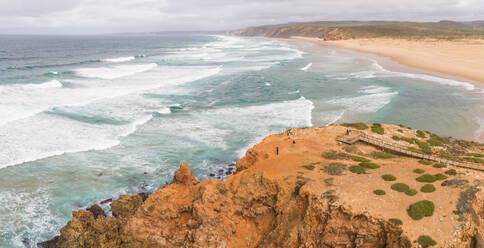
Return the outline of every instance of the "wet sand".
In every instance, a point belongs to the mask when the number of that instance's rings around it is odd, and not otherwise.
[[[318,42],[336,47],[341,48],[376,54],[382,56],[386,56],[404,65],[431,71],[462,77],[479,82],[484,83],[484,45],[484,40],[436,40],[432,39],[416,40],[380,38],[370,39],[362,39],[331,41],[325,41],[316,38],[294,37],[296,39]]]

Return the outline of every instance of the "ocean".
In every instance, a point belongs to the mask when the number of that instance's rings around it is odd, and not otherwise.
[[[224,180],[231,173],[235,161],[244,155],[245,151],[268,135],[281,132],[291,127],[323,126],[345,122],[362,122],[396,123],[434,132],[441,135],[472,140],[480,139],[484,131],[483,89],[478,84],[426,74],[390,70],[373,58],[308,42],[187,33],[168,33],[164,34],[88,36],[0,36],[0,203],[0,247],[35,247],[35,243],[51,239],[71,218],[71,212],[126,193],[151,192],[170,182],[174,172],[183,161],[189,162],[198,180],[213,178]]]

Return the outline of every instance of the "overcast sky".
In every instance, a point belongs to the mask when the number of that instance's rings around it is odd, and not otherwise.
[[[141,32],[190,30],[225,30],[257,25],[283,23],[297,21],[336,20],[393,20],[436,21],[444,19],[459,20],[484,20],[484,0],[246,0],[242,1],[230,0],[0,0],[0,33],[75,34],[131,32]]]

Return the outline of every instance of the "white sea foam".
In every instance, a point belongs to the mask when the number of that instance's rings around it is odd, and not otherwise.
[[[103,59],[100,61],[107,62],[117,63],[120,62],[126,62],[130,61],[135,60],[135,57],[133,56],[126,56],[128,57],[123,57],[111,58]]]
[[[310,63],[305,66],[306,67],[300,68],[300,70],[305,71],[307,71],[312,65],[312,63]]]
[[[135,131],[138,126],[148,121],[152,117],[151,113],[157,110],[162,112],[160,106],[140,105],[140,94],[130,94],[140,91],[148,90],[155,92],[159,90],[165,93],[169,93],[171,87],[187,82],[214,75],[221,71],[221,67],[188,67],[184,68],[161,68],[157,71],[136,75],[137,83],[133,84],[131,79],[120,79],[108,85],[105,81],[93,82],[88,82],[85,87],[68,89],[64,92],[57,89],[49,89],[41,94],[35,94],[26,90],[20,91],[8,88],[7,94],[3,93],[0,99],[0,113],[6,114],[0,114],[2,127],[0,131],[0,168],[7,166],[70,152],[105,149],[119,144],[119,137],[125,136]],[[103,125],[86,123],[41,112],[53,106],[64,106],[74,113],[81,111],[88,113],[88,116],[107,116],[115,119],[129,120],[132,124],[120,125]]]
[[[139,126],[151,120],[152,116],[150,115],[143,116],[126,125],[99,125],[81,122],[56,116],[46,114],[42,114],[28,119],[24,119],[4,125],[0,132],[0,136],[4,142],[0,143],[0,148],[2,152],[0,159],[0,168],[53,156],[90,150],[103,150],[115,146],[119,144],[119,138],[134,133]],[[35,121],[35,128],[32,128],[32,121]]]
[[[0,202],[4,203],[0,205],[0,230],[0,237],[8,237],[8,234],[15,234],[11,245],[18,247],[26,247],[25,241],[31,244],[27,247],[36,247],[36,243],[41,242],[42,235],[56,233],[59,227],[64,224],[60,217],[53,214],[49,209],[51,203],[49,193],[43,189],[38,189],[32,192],[19,192],[3,189],[0,193]]]
[[[363,113],[369,113],[378,111],[386,105],[390,103],[392,98],[399,93],[391,91],[391,88],[386,87],[372,86],[368,86],[370,87],[365,87],[360,90],[361,93],[366,93],[366,95],[359,96],[353,97],[345,97],[329,100],[328,103],[344,107],[349,111],[353,111]]]
[[[405,73],[401,72],[396,72],[390,71],[385,69],[375,61],[373,61],[372,67],[373,67],[377,70],[373,72],[376,73],[383,73],[383,76],[393,76],[404,77],[423,80],[428,81],[436,82],[442,85],[454,86],[458,87],[462,87],[470,91],[475,89],[475,86],[473,84],[466,82],[449,79],[434,76],[422,74]]]
[[[41,89],[56,88],[60,88],[63,86],[62,83],[57,80],[52,80],[39,84],[26,84],[21,86],[22,88],[27,89]]]
[[[169,108],[163,108],[157,111],[156,112],[160,114],[169,114],[171,113],[171,109]]]
[[[328,126],[333,124],[340,120],[344,115],[345,114],[345,110],[342,110],[341,113],[332,120],[327,123],[326,126]]]
[[[154,63],[148,64],[143,64],[121,65],[108,67],[86,68],[80,68],[74,70],[78,76],[90,78],[111,79],[119,78],[128,76],[143,72],[154,69],[158,65]]]
[[[267,82],[265,82],[266,87],[267,86],[271,86],[271,83]]]

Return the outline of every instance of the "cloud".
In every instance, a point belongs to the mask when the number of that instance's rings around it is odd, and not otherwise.
[[[227,0],[64,0],[0,0],[0,33],[69,33],[73,34],[127,32],[141,32],[187,30],[223,30],[232,29],[255,25],[303,21],[328,20],[389,20],[422,21],[437,21],[442,19],[467,20],[484,19],[484,2],[480,0],[434,0],[430,1],[414,0],[334,0],[330,1],[314,0],[247,0],[243,1]]]

